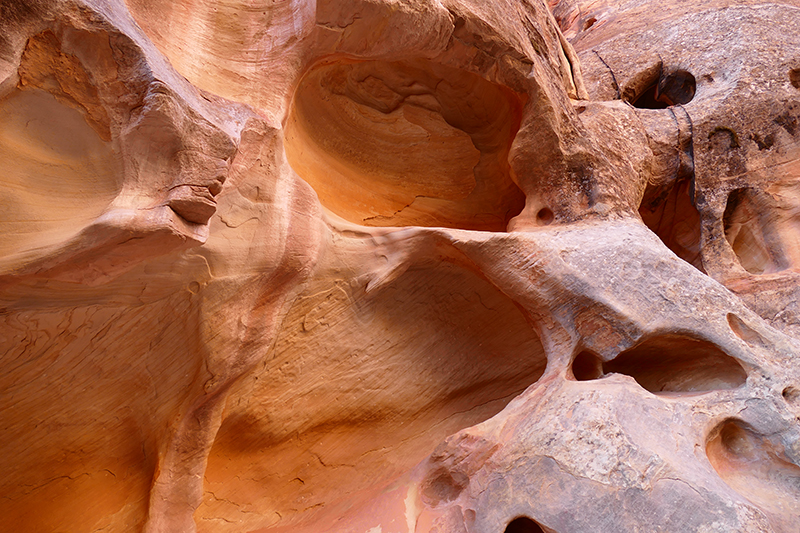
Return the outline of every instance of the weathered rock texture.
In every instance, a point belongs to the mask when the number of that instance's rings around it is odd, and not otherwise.
[[[711,2],[707,3],[504,0],[0,0],[0,362],[2,530],[18,532],[276,533],[797,532],[800,521],[800,3]]]

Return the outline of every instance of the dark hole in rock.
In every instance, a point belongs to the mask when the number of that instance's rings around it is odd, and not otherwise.
[[[654,84],[649,87],[637,98],[631,103],[634,107],[642,109],[664,109],[668,107],[667,103],[657,99],[657,84]]]
[[[639,212],[645,225],[659,237],[665,245],[679,257],[704,272],[700,253],[701,225],[700,215],[691,198],[692,181],[688,179],[682,179],[675,182],[672,188],[659,194],[646,191]]]
[[[687,104],[694,98],[696,90],[696,81],[694,76],[686,70],[679,69],[667,74],[662,74],[657,81],[645,89],[632,103],[633,107],[645,109],[664,109],[670,106]]]
[[[737,388],[745,383],[747,375],[740,363],[710,342],[675,334],[667,334],[647,339],[621,353],[613,360],[603,363],[603,370],[605,374],[614,372],[631,376],[644,388],[653,393],[669,393],[702,392]]]
[[[584,31],[587,30],[593,26],[597,21],[598,20],[594,17],[590,17],[584,24],[584,28],[583,26]]]
[[[696,81],[694,76],[690,72],[680,69],[660,78],[658,86],[658,96],[660,100],[664,101],[670,105],[681,105],[689,103],[695,97],[696,87]]]
[[[762,151],[767,150],[772,147],[775,143],[775,138],[773,134],[768,134],[762,137],[755,133],[750,135],[751,140],[755,142],[761,152]]]
[[[800,68],[795,69],[791,69],[789,72],[789,78],[792,85],[796,88],[800,89]]]
[[[505,533],[544,533],[544,530],[536,522],[529,518],[525,517],[520,517],[511,521],[505,529]]]
[[[800,403],[800,389],[794,388],[796,387],[788,386],[782,391],[782,395],[786,402],[792,405]]]
[[[602,377],[603,373],[602,361],[593,353],[586,351],[581,351],[575,358],[572,365],[572,372],[575,379],[579,381],[584,381],[596,379]]]
[[[789,266],[781,255],[780,236],[774,230],[770,214],[776,211],[768,204],[768,198],[749,188],[740,188],[732,191],[729,195],[723,217],[723,226],[725,235],[742,267],[752,274],[765,274],[781,271]]]
[[[549,225],[554,219],[554,213],[548,208],[542,208],[537,214],[537,219],[541,225]]]

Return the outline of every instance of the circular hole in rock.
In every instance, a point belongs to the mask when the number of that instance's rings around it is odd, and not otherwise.
[[[753,443],[749,433],[741,426],[734,422],[723,424],[719,434],[719,441],[727,453],[741,457],[748,457],[752,455],[753,451]]]
[[[782,392],[782,396],[786,402],[792,405],[800,403],[800,389],[790,386],[785,388]]]
[[[511,521],[506,528],[504,533],[545,533],[541,526],[531,519],[526,517],[520,517]]]
[[[657,94],[657,84],[653,84],[647,88],[644,92],[633,101],[632,105],[637,108],[644,109],[667,109],[668,104],[658,99]]]
[[[602,361],[593,353],[586,351],[582,351],[574,358],[572,366],[572,372],[575,379],[579,381],[585,381],[597,379],[603,376],[603,370]]]
[[[548,225],[552,223],[554,219],[554,215],[553,211],[548,208],[543,208],[537,212],[537,218],[538,222],[542,225]]]
[[[694,98],[696,90],[696,81],[694,76],[686,70],[679,69],[662,75],[633,100],[632,105],[637,108],[648,109],[664,109],[671,106],[687,104]]]
[[[285,128],[285,151],[293,169],[315,189],[324,207],[353,223],[372,226],[435,226],[503,232],[509,220],[521,212],[526,198],[512,180],[507,157],[520,123],[524,97],[503,86],[488,81],[472,73],[424,60],[398,61],[342,61],[320,64],[310,70],[299,83]]]

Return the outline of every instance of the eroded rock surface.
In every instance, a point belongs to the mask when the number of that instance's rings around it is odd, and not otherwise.
[[[800,223],[800,6],[792,2],[681,3],[507,0],[191,0],[0,0],[0,345],[0,421],[5,431],[0,462],[0,505],[8,531],[272,533],[793,532],[800,530]]]

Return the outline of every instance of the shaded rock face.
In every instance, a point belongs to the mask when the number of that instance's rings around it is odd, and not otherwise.
[[[800,529],[800,322],[798,278],[800,215],[800,6],[789,3],[682,4],[449,0],[192,0],[8,0],[0,5],[0,339],[0,418],[4,432],[0,468],[3,522],[13,531],[468,533],[716,531],[795,532]]]

